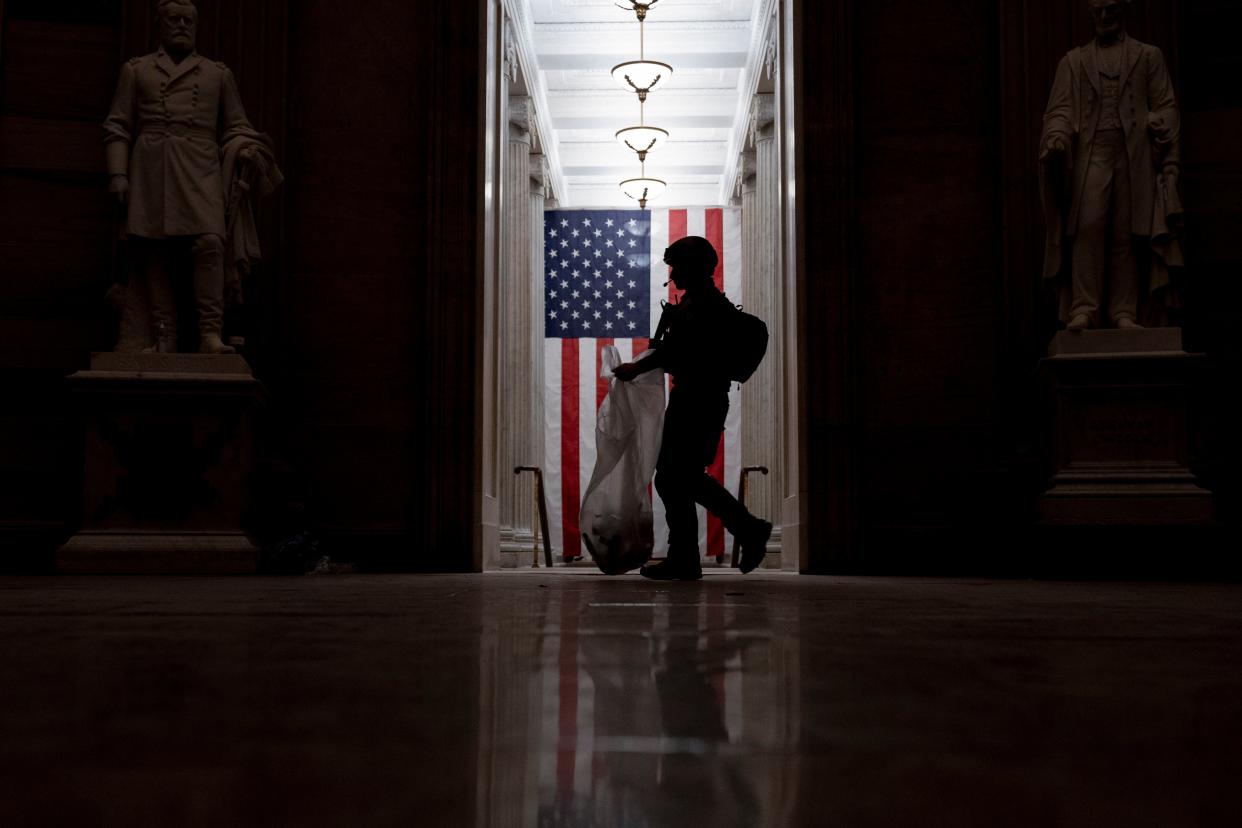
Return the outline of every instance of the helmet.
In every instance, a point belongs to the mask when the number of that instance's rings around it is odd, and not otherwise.
[[[683,269],[693,275],[699,275],[709,278],[715,273],[719,260],[718,254],[713,246],[707,239],[697,236],[687,236],[675,242],[665,251],[663,261],[676,269]]]

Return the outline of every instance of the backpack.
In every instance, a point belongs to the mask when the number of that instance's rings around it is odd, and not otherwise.
[[[730,305],[731,310],[726,317],[729,321],[724,336],[724,356],[729,367],[728,374],[729,379],[741,383],[746,382],[755,372],[765,356],[769,338],[768,328],[761,319],[734,306]]]
[[[701,362],[724,363],[726,379],[743,384],[753,375],[765,356],[769,337],[767,326],[762,320],[725,300],[721,303],[724,310],[715,323],[712,340],[693,343],[692,347],[697,355],[691,359]],[[661,318],[651,342],[653,348],[661,348],[671,327],[676,327],[677,304],[664,304]],[[665,366],[670,373],[677,374],[677,365],[670,364]]]

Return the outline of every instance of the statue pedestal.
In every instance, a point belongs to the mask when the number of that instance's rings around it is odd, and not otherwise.
[[[57,570],[63,573],[158,574],[239,574],[256,572],[260,550],[241,529],[252,472],[255,417],[265,392],[242,357],[235,355],[101,353],[93,355],[90,369],[72,375],[68,381],[85,429],[82,529],[56,552]]]
[[[1039,505],[1040,522],[1050,525],[1121,524],[1139,526],[1201,524],[1212,521],[1212,494],[1200,486],[1189,468],[1190,399],[1206,357],[1183,351],[1180,328],[1059,331],[1040,367],[1050,384],[1054,426],[1054,476]]]

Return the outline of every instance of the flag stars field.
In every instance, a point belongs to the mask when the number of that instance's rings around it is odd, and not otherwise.
[[[548,245],[548,294],[551,300],[558,299],[557,284],[563,291],[570,288],[570,280],[557,277],[556,262],[560,261],[563,268],[572,262],[574,266],[568,269],[579,286],[571,292],[572,305],[562,303],[561,312],[573,311],[569,320],[550,317],[545,335],[555,338],[590,338],[607,337],[619,320],[638,336],[645,333],[638,324],[639,320],[624,320],[626,311],[636,312],[650,303],[650,285],[635,279],[626,279],[626,270],[645,266],[645,251],[637,249],[640,241],[649,239],[650,227],[648,218],[642,222],[624,214],[631,211],[591,211],[587,216],[578,211],[573,221],[552,211],[545,219],[550,234],[557,233],[557,226],[569,232],[557,237],[558,244]],[[604,227],[615,228],[619,237],[632,236],[627,240],[632,252],[628,255],[615,248],[613,239],[605,239],[602,245],[595,244],[594,240],[604,239]],[[577,264],[592,259],[597,266],[586,271]],[[604,303],[603,311],[592,308],[592,301]],[[650,321],[645,314],[640,317],[645,326]],[[585,275],[591,273],[595,282]]]

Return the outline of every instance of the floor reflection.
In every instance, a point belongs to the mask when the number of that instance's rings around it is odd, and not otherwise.
[[[482,745],[480,825],[504,825],[629,827],[683,825],[692,817],[718,827],[780,824],[779,808],[794,799],[798,643],[787,618],[777,639],[764,591],[691,584],[618,591],[583,578],[577,588],[542,589],[530,606],[530,628],[519,619],[496,623],[496,649],[484,649],[484,675],[491,675],[491,691],[483,696],[496,707],[483,711],[494,743]]]
[[[1242,585],[1122,584],[785,576],[778,573],[711,576],[696,584],[657,585],[639,579],[527,572],[489,575],[241,579],[108,578],[0,579],[0,825],[409,825],[455,828],[538,826],[919,826],[1242,825],[1235,787],[1242,770]]]

